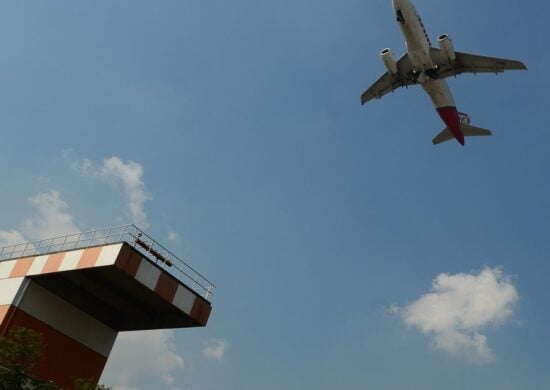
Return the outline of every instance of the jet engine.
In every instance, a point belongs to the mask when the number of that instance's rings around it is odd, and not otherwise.
[[[382,50],[380,54],[384,63],[385,66],[390,74],[394,75],[394,74],[398,73],[398,69],[397,64],[393,56],[391,49],[387,48],[386,48]]]
[[[452,43],[452,41],[448,34],[443,34],[438,37],[439,46],[445,55],[445,56],[448,62],[452,62],[455,60],[456,56]]]

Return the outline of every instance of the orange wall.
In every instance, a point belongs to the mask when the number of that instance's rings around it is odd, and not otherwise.
[[[10,306],[0,326],[0,334],[5,335],[9,329],[15,326],[22,326],[41,333],[45,344],[45,352],[44,357],[37,365],[33,371],[33,375],[38,379],[47,382],[52,381],[66,390],[73,388],[74,378],[90,378],[94,381],[98,381],[106,363],[107,358],[72,339],[14,306]]]

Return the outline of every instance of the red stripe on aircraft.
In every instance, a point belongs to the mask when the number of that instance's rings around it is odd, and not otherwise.
[[[464,145],[464,136],[461,129],[459,117],[456,107],[451,106],[449,107],[443,107],[437,108],[438,113],[447,126],[448,128],[458,141],[462,145]]]

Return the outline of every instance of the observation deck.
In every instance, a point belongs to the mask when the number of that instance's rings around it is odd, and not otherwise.
[[[146,258],[183,283],[187,285],[196,293],[210,302],[210,297],[214,295],[215,285],[208,280],[184,261],[168,250],[134,225],[129,224],[120,226],[67,235],[30,242],[0,247],[0,261],[48,254],[120,243],[126,243],[138,251]]]
[[[99,379],[119,331],[177,328],[202,327],[207,324],[212,309],[210,301],[214,293],[215,286],[192,267],[133,225],[126,225],[74,234],[0,248],[0,336],[7,334],[13,327],[22,326],[41,333],[46,344],[44,357],[33,370],[36,377],[46,382],[51,381],[65,388],[71,388],[74,377]]]

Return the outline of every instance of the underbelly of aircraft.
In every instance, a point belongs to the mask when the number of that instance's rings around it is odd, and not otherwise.
[[[455,103],[449,88],[445,80],[429,80],[421,84],[421,86],[430,97],[433,103],[436,108],[442,107],[446,107],[455,106]]]

